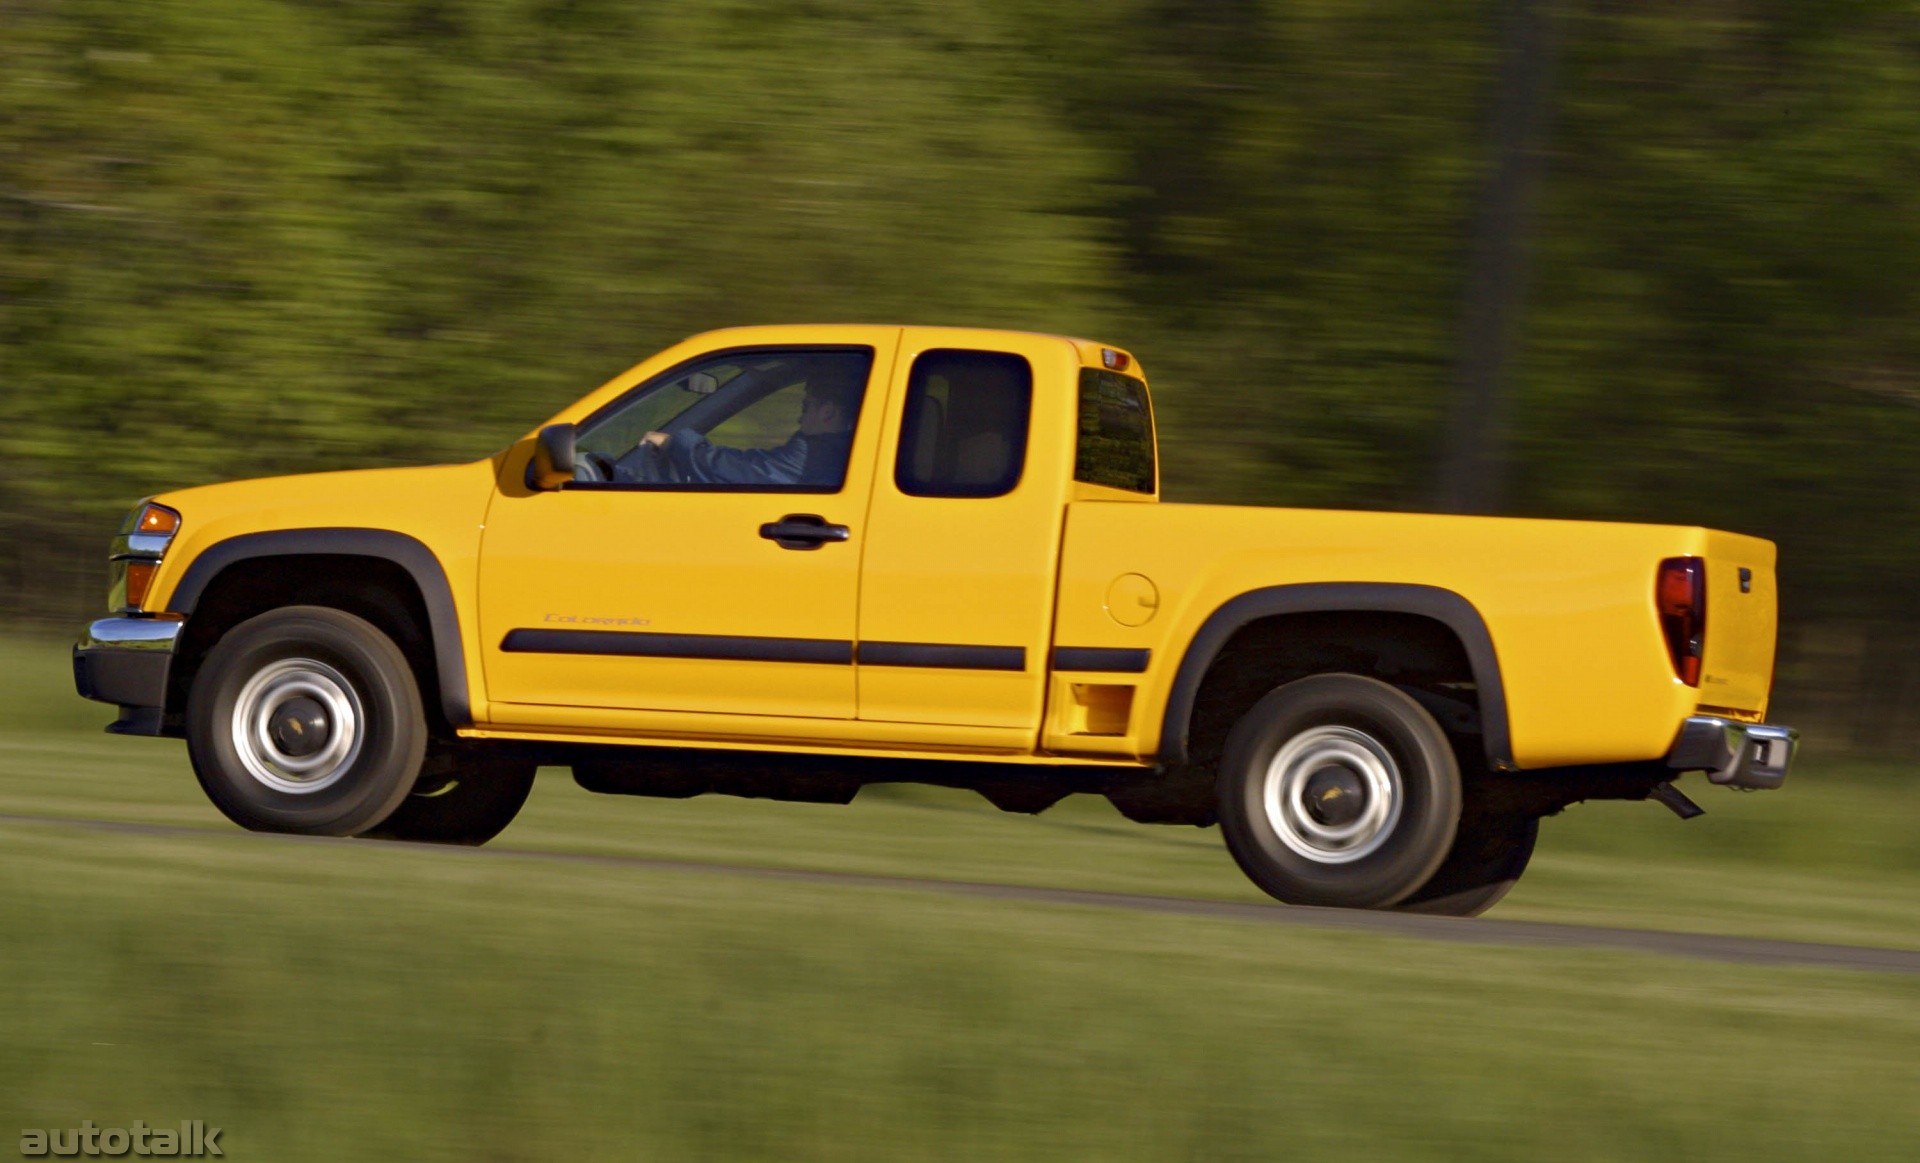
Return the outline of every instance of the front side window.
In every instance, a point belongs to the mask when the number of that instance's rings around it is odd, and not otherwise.
[[[873,360],[873,350],[862,348],[763,349],[715,354],[677,367],[633,389],[582,423],[576,437],[576,485],[754,491],[837,492],[844,483],[852,439]]]
[[[909,379],[900,447],[896,459],[896,485],[909,496],[993,498],[1011,492],[1020,480],[1025,457],[1032,393],[1032,369],[1023,357],[1008,353],[948,349],[925,352],[915,360]]]
[[[1080,376],[1075,479],[1080,482],[1145,493],[1155,491],[1155,443],[1145,383],[1131,377],[1104,369],[1084,368]]]

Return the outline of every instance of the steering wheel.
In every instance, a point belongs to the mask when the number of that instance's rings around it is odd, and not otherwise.
[[[679,483],[679,477],[664,447],[649,441],[642,441],[637,447],[638,456],[637,469],[638,479],[643,482],[661,484]]]
[[[609,457],[602,453],[587,451],[577,456],[575,480],[610,482],[615,479],[615,462]]]

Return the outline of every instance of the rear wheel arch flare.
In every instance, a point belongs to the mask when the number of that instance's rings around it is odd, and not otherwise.
[[[1309,583],[1262,588],[1244,593],[1223,604],[1208,617],[1189,644],[1173,680],[1164,711],[1159,756],[1162,763],[1188,763],[1189,734],[1201,685],[1223,650],[1238,632],[1261,619],[1300,614],[1410,615],[1434,621],[1452,633],[1467,660],[1477,691],[1487,762],[1495,770],[1511,769],[1513,763],[1503,679],[1490,633],[1478,610],[1463,596],[1440,587],[1395,583]]]
[[[472,715],[467,696],[466,663],[459,621],[446,571],[430,548],[411,536],[387,530],[351,528],[318,528],[245,534],[221,541],[200,552],[187,568],[169,600],[168,612],[191,616],[219,577],[234,565],[266,559],[311,556],[372,558],[395,565],[411,579],[426,613],[428,643],[436,674],[431,676],[438,688],[440,709],[451,727],[471,726]]]

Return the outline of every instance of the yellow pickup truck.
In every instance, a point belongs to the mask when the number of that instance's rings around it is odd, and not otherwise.
[[[500,453],[476,463],[244,480],[162,494],[134,508],[113,544],[109,607],[74,649],[79,693],[120,707],[114,733],[184,737],[202,787],[224,814],[249,829],[481,844],[511,822],[541,765],[565,765],[590,792],[668,796],[716,793],[845,803],[869,782],[914,781],[974,789],[1005,811],[1039,812],[1070,793],[1102,794],[1134,821],[1221,826],[1230,851],[1258,887],[1288,903],[1476,914],[1498,900],[1529,862],[1539,818],[1585,798],[1653,799],[1697,815],[1671,779],[1691,770],[1738,789],[1778,787],[1798,745],[1793,730],[1765,724],[1777,626],[1773,544],[1704,528],[1161,503],[1151,398],[1135,357],[1100,342],[1004,331],[840,325],[751,327],[693,337],[614,378]]]

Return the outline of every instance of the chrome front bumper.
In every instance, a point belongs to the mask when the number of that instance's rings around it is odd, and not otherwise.
[[[1746,790],[1770,790],[1782,786],[1798,747],[1799,731],[1779,725],[1750,724],[1712,716],[1692,716],[1685,721],[1666,760],[1669,767],[1677,771],[1704,771],[1711,782]]]
[[[76,690],[83,697],[120,706],[121,718],[107,729],[117,734],[160,734],[173,653],[186,623],[178,619],[112,617],[93,622],[72,650]]]

